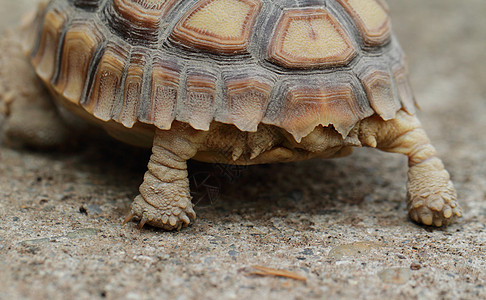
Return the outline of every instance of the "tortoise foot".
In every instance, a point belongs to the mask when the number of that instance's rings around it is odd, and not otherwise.
[[[171,206],[160,208],[154,206],[146,201],[143,197],[139,195],[135,199],[131,206],[130,211],[124,223],[128,222],[130,220],[135,216],[139,218],[138,228],[141,229],[146,224],[164,229],[165,230],[179,230],[183,227],[187,226],[196,219],[196,215],[189,200],[185,201],[179,201],[176,206]]]
[[[15,112],[7,119],[5,126],[5,134],[7,139],[7,143],[13,146],[26,146],[41,149],[45,149],[58,148],[64,146],[69,142],[72,135],[54,110],[49,107],[35,107],[37,110],[29,109],[24,109],[23,111]]]
[[[178,180],[171,182],[163,182],[148,171],[144,176],[144,181],[140,187],[140,194],[134,200],[130,208],[130,212],[125,220],[125,223],[135,216],[139,218],[139,226],[140,230],[146,224],[166,230],[177,230],[187,226],[196,219],[196,214],[191,203],[187,179]]]
[[[409,180],[407,184],[408,196],[408,209],[410,218],[418,223],[439,227],[450,224],[456,217],[462,217],[462,210],[456,200],[456,192],[450,179],[449,174],[444,168],[443,164],[436,156],[423,162],[411,167],[409,171]]]

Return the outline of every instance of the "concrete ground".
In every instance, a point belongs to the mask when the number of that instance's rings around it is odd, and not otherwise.
[[[407,219],[405,203],[406,161],[404,157],[359,148],[353,155],[342,159],[242,168],[192,163],[190,171],[199,219],[194,225],[179,232],[165,232],[152,228],[137,229],[134,222],[122,227],[121,223],[143,175],[149,153],[112,142],[95,144],[88,142],[71,151],[46,153],[8,148],[0,144],[0,299],[143,299],[147,298],[174,299],[486,299],[486,291],[486,32],[486,2],[482,0],[389,0],[394,22],[394,29],[408,55],[412,82],[421,107],[420,117],[451,174],[464,210],[464,217],[448,228],[438,229],[418,226]],[[21,13],[31,5],[32,0],[0,0],[0,26],[4,28],[15,23]],[[304,277],[306,281],[282,277],[256,275],[254,265],[287,270]]]

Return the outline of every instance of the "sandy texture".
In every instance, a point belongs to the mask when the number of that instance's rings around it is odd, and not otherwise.
[[[121,222],[142,178],[149,153],[112,142],[85,141],[72,151],[45,153],[0,147],[0,299],[55,299],[80,298],[137,299],[144,298],[175,299],[369,299],[391,297],[395,299],[478,299],[486,297],[486,101],[486,2],[482,0],[390,0],[395,29],[408,55],[412,80],[421,108],[421,118],[454,180],[464,211],[464,219],[445,229],[420,227],[407,220],[405,203],[406,161],[404,157],[359,148],[353,155],[344,159],[241,168],[229,166],[192,163],[190,169],[198,218],[195,225],[180,232],[164,232],[149,227],[139,232],[134,222],[122,227]],[[31,0],[1,0],[0,27],[15,21]],[[289,270],[307,279],[302,280],[254,275],[253,265]]]

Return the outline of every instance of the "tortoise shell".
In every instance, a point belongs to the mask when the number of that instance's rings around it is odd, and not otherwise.
[[[212,121],[235,125],[239,130],[254,132],[260,123],[275,125],[288,131],[298,142],[317,126],[333,126],[344,138],[357,122],[376,113],[386,120],[393,119],[400,109],[414,114],[415,102],[408,82],[404,54],[392,33],[388,8],[382,0],[305,0],[299,1],[239,0],[54,0],[43,5],[26,33],[25,46],[37,74],[57,97],[66,103],[81,107],[93,117],[102,121],[113,121],[128,129],[140,124],[149,124],[161,129],[170,129],[174,120],[184,122],[199,130],[208,130]]]

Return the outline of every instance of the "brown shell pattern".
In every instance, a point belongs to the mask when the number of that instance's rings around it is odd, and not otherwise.
[[[81,106],[96,118],[105,121],[115,120],[129,129],[138,123],[151,124],[161,129],[170,129],[174,120],[185,122],[197,129],[208,130],[211,122],[215,121],[234,125],[242,131],[256,131],[260,123],[271,124],[285,129],[299,141],[317,126],[332,126],[345,137],[358,121],[376,113],[386,120],[393,118],[400,108],[414,114],[415,102],[409,84],[403,52],[392,34],[388,9],[383,0],[181,0],[53,0],[42,8],[26,36],[35,41],[26,43],[34,67],[39,77],[56,93],[68,101]]]

